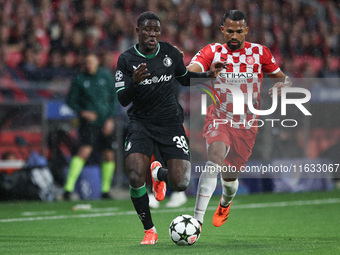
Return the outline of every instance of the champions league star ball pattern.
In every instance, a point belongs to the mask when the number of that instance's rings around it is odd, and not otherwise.
[[[201,231],[201,228],[199,223],[196,219],[189,215],[181,215],[177,217],[171,222],[169,229],[169,234],[173,242],[174,242],[178,245],[183,246],[188,245],[192,245],[199,239]]]

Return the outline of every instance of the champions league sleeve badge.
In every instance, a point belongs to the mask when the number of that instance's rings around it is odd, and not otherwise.
[[[115,77],[116,81],[121,81],[123,78],[123,73],[119,70],[117,70],[115,74]]]

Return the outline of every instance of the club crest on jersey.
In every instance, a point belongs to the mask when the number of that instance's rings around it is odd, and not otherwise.
[[[125,147],[125,151],[129,151],[130,150],[132,146],[131,142],[128,142]]]
[[[246,59],[247,64],[252,65],[255,63],[255,60],[253,56],[248,56]]]
[[[121,81],[123,77],[123,73],[119,70],[117,70],[115,74],[115,77],[116,81]]]
[[[163,58],[163,63],[166,67],[170,67],[172,64],[172,59],[166,55],[164,59]]]

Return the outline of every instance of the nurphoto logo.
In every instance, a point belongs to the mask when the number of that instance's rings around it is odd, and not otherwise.
[[[218,89],[221,93],[227,93],[228,89],[228,98],[232,96],[232,115],[242,115],[251,113],[255,116],[268,116],[275,112],[278,106],[279,98],[278,90],[275,86],[272,91],[272,103],[270,109],[256,109],[254,105],[257,98],[254,99],[253,86],[247,86],[247,93],[244,93],[239,87],[229,83],[225,83],[215,82],[214,87],[206,84],[202,84],[207,88],[200,88],[205,94],[201,94],[201,115],[207,115],[207,94],[212,98],[212,100],[215,106],[224,104],[223,103],[220,96],[217,91]],[[305,108],[304,104],[310,101],[311,97],[310,91],[304,88],[298,87],[281,87],[281,116],[287,116],[287,105],[295,105],[305,116],[309,116],[313,115]],[[245,120],[234,123],[232,118],[219,118],[214,120],[214,126],[219,124],[242,125],[257,127],[263,126],[265,122],[271,123],[272,127],[274,126],[275,122],[280,121],[283,127],[295,127],[299,123],[294,119],[285,119],[281,120],[277,119],[257,119],[257,117],[247,121]],[[288,94],[303,95],[299,98],[289,98]],[[224,106],[225,110],[226,106]]]

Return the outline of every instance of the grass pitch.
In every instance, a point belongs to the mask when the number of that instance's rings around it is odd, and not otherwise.
[[[227,223],[217,229],[212,224],[212,217],[219,201],[219,197],[213,197],[205,217],[202,234],[196,245],[184,247],[176,246],[171,240],[168,233],[169,224],[175,217],[181,214],[193,214],[195,199],[191,198],[183,208],[170,209],[164,208],[166,200],[159,209],[152,210],[153,220],[159,235],[159,240],[157,244],[152,246],[143,246],[139,244],[144,236],[143,229],[130,200],[106,201],[54,202],[55,203],[29,202],[0,203],[0,254],[130,254],[248,254],[340,254],[340,191],[326,192],[300,193],[290,194],[275,194],[239,195],[235,197]],[[72,211],[71,207],[77,204],[91,204],[93,209]]]

